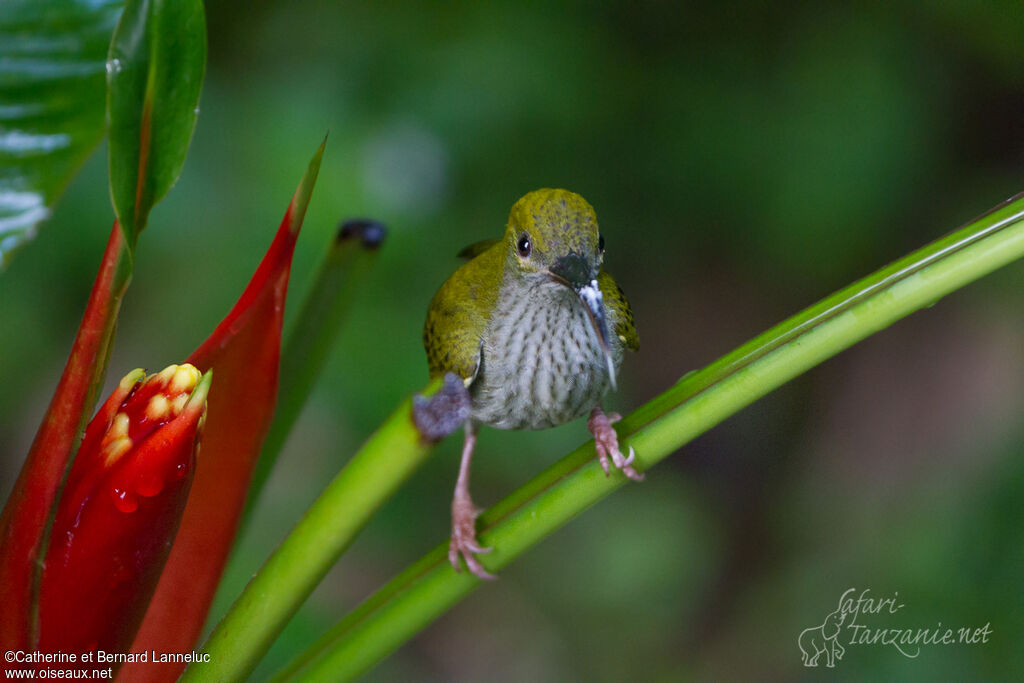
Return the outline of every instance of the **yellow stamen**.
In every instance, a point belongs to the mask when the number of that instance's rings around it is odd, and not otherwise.
[[[115,416],[104,440],[105,441],[123,437],[127,438],[129,429],[129,416],[125,413],[119,411]]]
[[[171,381],[178,369],[179,365],[171,364],[155,376],[153,379],[158,380],[162,383],[165,384]]]
[[[146,417],[154,422],[167,416],[171,406],[167,398],[162,394],[156,394],[150,400],[146,408]]]
[[[199,380],[201,375],[197,368],[189,364],[183,364],[177,368],[174,374],[169,387],[168,393],[172,394],[184,393],[188,393],[192,391]]]
[[[113,440],[105,445],[103,449],[103,453],[105,458],[105,465],[109,466],[113,464],[132,448],[133,444],[131,439],[126,436]]]

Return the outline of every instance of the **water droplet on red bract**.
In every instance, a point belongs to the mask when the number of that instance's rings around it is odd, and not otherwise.
[[[161,492],[164,486],[163,478],[156,474],[150,473],[139,475],[135,482],[135,491],[139,494],[146,497],[151,497],[155,496]]]
[[[176,467],[174,473],[176,478],[180,480],[184,478],[188,471],[188,467],[187,463],[179,463]]]
[[[138,506],[138,502],[135,496],[126,490],[115,487],[112,491],[114,504],[117,509],[124,513],[131,513],[137,510]]]

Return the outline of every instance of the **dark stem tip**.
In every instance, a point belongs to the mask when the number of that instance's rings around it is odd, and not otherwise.
[[[358,218],[342,221],[337,232],[336,241],[341,242],[353,239],[359,239],[365,249],[376,249],[380,247],[387,235],[387,228],[381,223],[372,219]]]

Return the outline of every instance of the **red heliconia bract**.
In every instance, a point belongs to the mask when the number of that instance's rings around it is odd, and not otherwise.
[[[171,554],[131,651],[189,653],[199,638],[239,524],[256,461],[273,414],[277,394],[282,321],[293,252],[320,165],[324,147],[323,143],[310,163],[267,252],[240,298],[206,341],[187,360],[201,369],[215,368],[218,380],[209,400],[209,427],[204,434],[204,456],[198,466],[193,487]],[[118,680],[149,682],[176,681],[185,665],[179,662],[128,663],[121,670]]]
[[[141,369],[128,374],[90,422],[59,501],[39,587],[39,649],[44,652],[128,651],[153,593],[175,537],[191,487],[211,374],[202,377],[194,365],[172,365],[162,372],[144,379]]]
[[[95,391],[102,382],[119,308],[130,274],[130,257],[121,228],[115,220],[70,356],[49,407],[0,517],[0,651],[35,650],[38,634],[35,625],[38,569],[48,527],[66,471],[74,456],[76,442],[92,409]],[[6,671],[7,662],[0,661],[0,671]]]

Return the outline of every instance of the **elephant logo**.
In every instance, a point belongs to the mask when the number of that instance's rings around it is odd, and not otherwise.
[[[838,639],[846,614],[837,609],[826,617],[821,625],[805,629],[798,637],[798,645],[801,651],[803,665],[809,667],[817,667],[820,656],[824,653],[826,667],[833,668],[837,659],[841,659],[846,650],[839,644]]]

